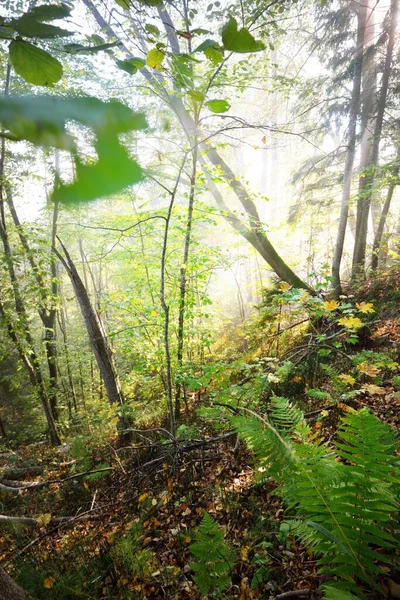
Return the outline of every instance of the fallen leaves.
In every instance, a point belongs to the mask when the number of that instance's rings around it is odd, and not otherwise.
[[[343,317],[338,320],[339,324],[343,325],[346,328],[355,330],[360,328],[363,326],[363,322],[358,317],[354,317],[350,316],[352,317]]]
[[[50,576],[46,578],[43,583],[43,587],[47,589],[52,589],[56,582],[56,579],[52,576]]]
[[[39,526],[44,527],[42,526],[47,526],[51,521],[52,520],[52,516],[51,513],[46,513],[39,515],[37,518],[37,522]]]
[[[339,303],[335,300],[331,300],[327,301],[324,301],[323,304],[324,308],[328,311],[332,311],[335,310],[339,307]]]
[[[380,371],[379,368],[374,365],[368,363],[364,361],[364,362],[361,363],[357,365],[357,369],[362,373],[371,377],[374,377],[378,375]]]
[[[364,314],[375,313],[375,310],[372,303],[362,302],[360,303],[356,303],[356,306],[359,311],[360,312]]]

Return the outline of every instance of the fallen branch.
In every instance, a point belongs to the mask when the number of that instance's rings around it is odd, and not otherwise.
[[[37,482],[32,482],[22,486],[17,486],[13,487],[6,485],[0,483],[0,491],[14,492],[18,492],[23,491],[29,489],[35,489],[47,486],[53,484],[61,484],[73,479],[77,479],[82,477],[99,473],[112,471],[115,469],[112,467],[105,467],[100,469],[87,471],[71,475],[63,479],[54,479],[45,481]]]
[[[14,516],[0,515],[0,523],[18,523],[28,525],[40,525],[40,517],[38,518],[18,516]],[[78,516],[64,517],[51,517],[50,523],[56,523],[60,524],[83,519],[94,518],[87,515],[76,515]]]

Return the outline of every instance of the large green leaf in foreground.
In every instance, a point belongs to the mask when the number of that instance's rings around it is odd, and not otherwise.
[[[69,185],[60,184],[53,194],[53,199],[70,204],[92,200],[113,194],[128,186],[142,180],[142,172],[137,162],[131,158],[118,139],[119,134],[146,129],[147,125],[144,115],[133,111],[119,102],[103,102],[95,98],[84,97],[76,98],[62,98],[55,96],[1,96],[0,101],[0,122],[8,134],[18,139],[25,139],[35,144],[71,151],[75,162],[76,179]],[[72,120],[92,130],[95,136],[94,146],[97,153],[97,160],[84,163],[78,155],[74,137],[67,132],[66,125]]]

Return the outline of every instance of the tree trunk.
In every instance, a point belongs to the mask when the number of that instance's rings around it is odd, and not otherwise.
[[[380,248],[387,217],[395,189],[398,184],[398,179],[400,167],[400,147],[398,145],[396,161],[392,171],[392,176],[387,193],[386,199],[383,208],[373,243],[371,267],[371,271],[376,271],[378,267]]]
[[[69,254],[59,238],[58,239],[65,255],[65,259],[56,249],[55,252],[64,266],[73,286],[75,293],[86,327],[90,343],[103,379],[107,396],[111,405],[118,404],[123,405],[123,397],[112,353],[100,318],[92,306],[89,296],[81,278]]]
[[[332,267],[332,286],[335,297],[337,297],[342,293],[340,275],[340,267],[343,254],[345,235],[348,222],[349,208],[349,204],[351,193],[351,185],[356,145],[357,123],[357,119],[359,112],[360,100],[361,82],[363,59],[363,45],[365,26],[365,10],[359,8],[358,17],[356,49],[354,59],[354,63],[353,86],[350,107],[348,134],[348,145],[344,168],[341,207]]]
[[[178,369],[182,371],[183,361],[184,333],[185,310],[187,282],[187,268],[189,257],[192,229],[194,203],[195,199],[196,181],[198,161],[197,156],[198,149],[197,144],[197,139],[195,139],[193,144],[192,165],[192,170],[190,184],[188,210],[184,245],[183,262],[180,271],[179,313],[178,318],[178,342],[177,355]],[[180,382],[176,385],[175,400],[175,418],[177,421],[180,417],[181,407],[181,394],[182,386]]]
[[[0,566],[0,600],[25,600],[26,596],[24,590],[14,582],[14,581]]]
[[[361,178],[360,193],[358,205],[355,244],[353,258],[353,266],[352,277],[356,276],[365,270],[367,236],[368,232],[368,220],[376,169],[379,159],[379,150],[389,82],[391,71],[393,53],[395,38],[395,28],[398,12],[398,0],[392,0],[390,9],[391,15],[389,29],[389,34],[383,71],[372,143],[371,155],[368,174]]]

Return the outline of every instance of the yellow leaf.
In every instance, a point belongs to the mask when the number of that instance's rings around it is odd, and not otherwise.
[[[366,384],[363,389],[373,395],[384,395],[386,392],[385,388],[372,384]]]
[[[325,410],[322,410],[320,414],[321,414],[322,417],[327,417],[329,415],[329,411]]]
[[[56,580],[54,577],[50,576],[45,579],[43,583],[44,588],[49,589],[51,589],[54,585],[56,581]]]
[[[332,311],[338,308],[339,307],[339,303],[335,300],[330,300],[328,301],[324,301],[323,304],[324,308],[329,311]]]
[[[165,57],[165,55],[162,51],[157,48],[152,48],[147,54],[147,56],[146,61],[148,66],[155,69],[159,69]]]
[[[148,493],[143,493],[143,494],[139,496],[138,501],[138,503],[143,503],[148,497]]]
[[[243,562],[247,562],[249,561],[248,554],[251,547],[252,546],[245,546],[241,548],[241,559]]]
[[[355,381],[356,382],[355,378],[350,375],[344,374],[342,374],[338,376],[344,382],[350,385],[354,385]]]
[[[362,303],[356,303],[356,306],[359,311],[365,314],[372,313],[376,312],[375,311],[375,310],[372,303],[360,302]]]
[[[362,327],[363,325],[362,321],[357,317],[344,317],[340,319],[339,318],[338,322],[345,327],[349,329],[358,329]]]
[[[157,312],[154,310],[151,311],[151,316],[157,316]]]
[[[279,285],[279,289],[284,292],[289,290],[291,286],[286,282],[281,282]]]
[[[357,369],[362,373],[367,375],[371,377],[377,376],[379,373],[379,368],[366,362],[363,362],[358,365],[357,364]]]
[[[49,513],[44,513],[46,514],[42,514],[37,517],[37,523],[41,526],[45,526],[49,524],[52,518],[52,515]]]
[[[264,135],[262,139],[261,140],[262,143],[265,144],[267,143],[267,139],[265,135]]]

